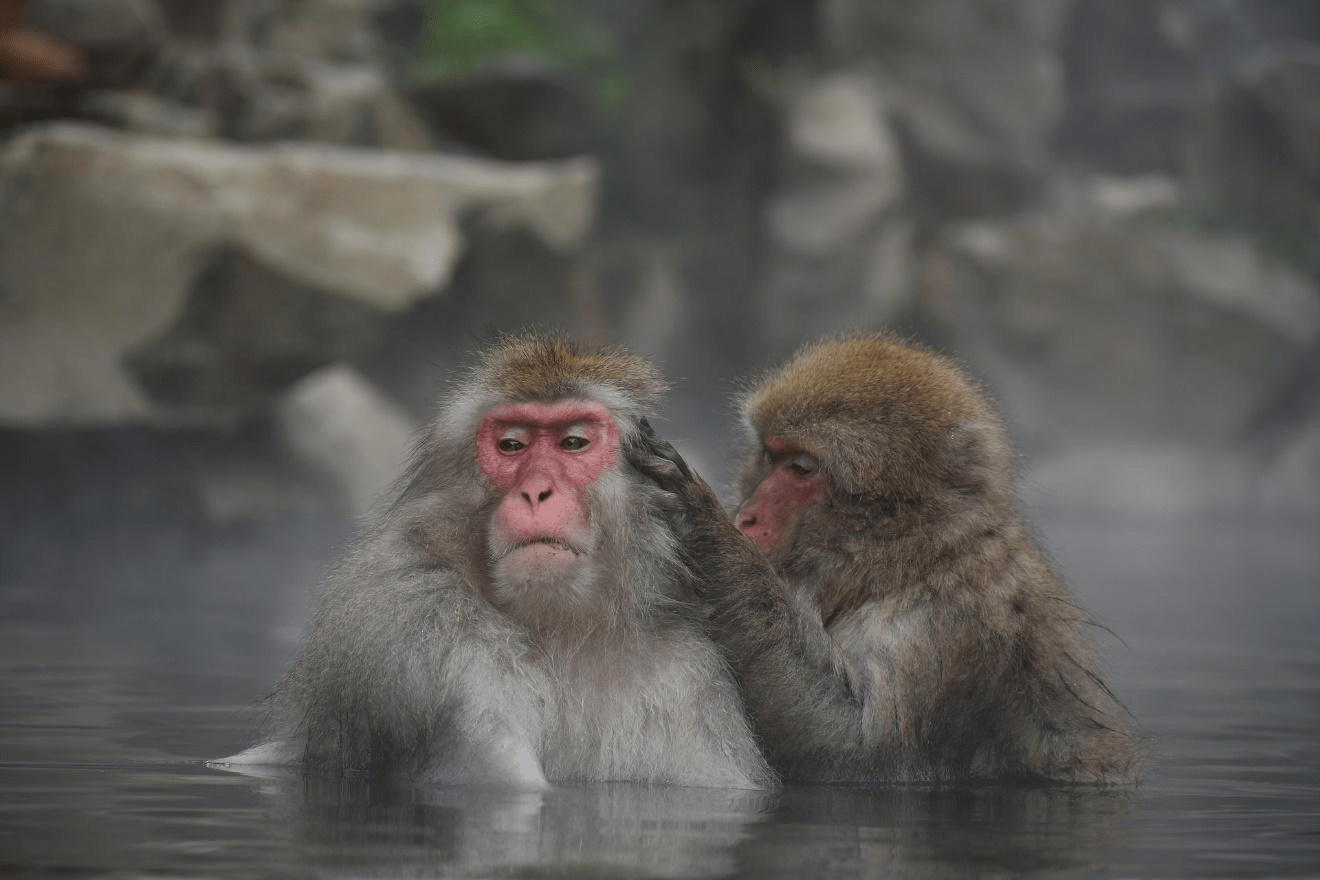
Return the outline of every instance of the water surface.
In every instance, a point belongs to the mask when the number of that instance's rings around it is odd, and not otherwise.
[[[1047,543],[1082,599],[1122,638],[1103,637],[1116,688],[1153,742],[1147,778],[1134,792],[1069,789],[792,788],[764,793],[627,785],[563,787],[534,795],[459,787],[413,789],[360,779],[255,778],[210,769],[201,762],[249,745],[254,719],[251,708],[288,663],[314,599],[316,584],[346,534],[340,525],[304,522],[196,539],[182,524],[115,522],[71,533],[63,543],[25,542],[16,522],[0,555],[0,875],[58,876],[159,874],[224,876],[907,877],[1299,877],[1320,875],[1320,543],[1314,523],[1200,522],[1052,516],[1039,520]]]

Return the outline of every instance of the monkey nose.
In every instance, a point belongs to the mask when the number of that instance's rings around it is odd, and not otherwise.
[[[534,478],[525,481],[519,492],[528,505],[534,509],[542,503],[549,499],[554,493],[553,485],[548,478]]]

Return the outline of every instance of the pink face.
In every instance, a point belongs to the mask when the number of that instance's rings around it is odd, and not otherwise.
[[[763,478],[740,508],[735,517],[738,528],[762,550],[768,552],[779,546],[793,525],[799,512],[814,503],[825,488],[825,479],[816,456],[796,445],[779,438],[767,437],[764,442],[764,451],[769,467]]]
[[[618,460],[618,429],[605,407],[595,403],[578,401],[554,403],[513,403],[490,409],[481,420],[476,435],[476,463],[480,472],[502,496],[494,517],[494,544],[501,548],[501,553],[528,565],[571,562],[584,553],[589,543],[590,529],[586,505],[586,489]]]

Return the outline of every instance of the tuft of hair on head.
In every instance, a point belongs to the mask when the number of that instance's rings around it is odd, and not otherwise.
[[[1001,422],[978,386],[951,361],[919,345],[885,332],[839,336],[803,346],[786,364],[762,377],[743,398],[742,415],[758,437],[774,436],[798,444],[818,454],[826,472],[847,492],[910,492],[918,494],[965,480],[986,469],[1000,472],[1012,466]]]
[[[627,443],[634,434],[638,420],[652,413],[670,386],[650,363],[618,347],[587,347],[560,333],[526,331],[498,335],[483,349],[465,377],[452,385],[433,427],[433,436],[440,443],[461,445],[470,442],[482,413],[494,405],[513,402],[550,402],[575,399],[596,401],[610,410]]]
[[[651,364],[618,347],[586,348],[563,334],[526,332],[501,336],[484,352],[479,370],[487,376],[492,388],[509,400],[546,401],[583,396],[588,389],[609,388],[622,392],[639,407],[650,410],[668,390],[668,383]]]

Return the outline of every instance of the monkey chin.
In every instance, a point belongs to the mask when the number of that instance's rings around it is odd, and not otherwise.
[[[544,538],[516,544],[498,555],[495,570],[496,579],[503,582],[539,581],[547,578],[553,580],[566,576],[572,577],[586,562],[585,552],[565,541],[552,538]]]
[[[590,593],[592,567],[590,556],[585,550],[560,540],[547,538],[517,544],[498,554],[492,569],[491,601],[513,612],[519,609],[540,617],[555,608],[572,609]]]

